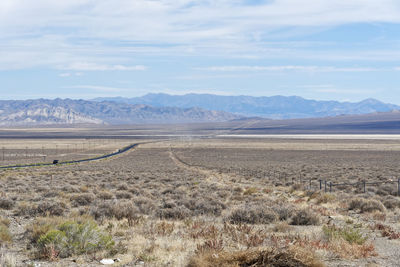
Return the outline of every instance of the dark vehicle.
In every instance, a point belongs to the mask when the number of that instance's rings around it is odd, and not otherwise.
[[[59,162],[59,160],[53,160],[53,164],[58,164]]]

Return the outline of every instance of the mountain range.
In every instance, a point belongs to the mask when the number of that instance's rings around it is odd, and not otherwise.
[[[134,124],[151,123],[155,124],[182,123],[217,122],[247,119],[251,117],[274,119],[319,118],[328,116],[369,114],[379,112],[390,112],[394,110],[400,110],[400,106],[384,103],[374,99],[368,99],[356,103],[332,101],[323,101],[309,100],[295,96],[287,97],[283,96],[263,97],[241,96],[225,96],[205,94],[170,95],[166,94],[148,94],[142,97],[130,98],[99,98],[91,100],[56,99],[52,100],[46,99],[24,100],[0,100],[0,126],[19,125],[23,126],[30,125],[63,124]]]
[[[44,99],[38,99],[34,100],[6,100],[0,101],[0,125],[4,126],[13,125],[21,125],[72,124],[127,124],[150,123],[178,123],[201,122],[216,122],[233,120],[244,117],[221,111],[211,111],[200,108],[152,107],[148,105],[138,104],[134,105],[130,104],[103,101],[101,102],[81,100],[63,99],[56,99],[52,100]]]
[[[349,102],[309,100],[296,96],[278,96],[264,97],[242,96],[226,96],[207,94],[193,94],[179,95],[157,94],[148,94],[142,97],[128,98],[119,97],[109,98],[98,98],[93,101],[110,101],[118,103],[137,104],[144,104],[156,107],[169,107],[188,108],[197,107],[209,110],[216,110],[223,111],[244,116],[257,117],[276,119],[310,118],[334,116],[349,114],[364,114],[378,112],[387,112],[400,109],[400,106],[385,103],[371,98],[355,103]]]

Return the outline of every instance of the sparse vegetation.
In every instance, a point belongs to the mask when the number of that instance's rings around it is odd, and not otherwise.
[[[318,225],[320,221],[319,216],[316,214],[306,209],[303,209],[298,211],[291,217],[291,221],[290,224],[295,225]]]
[[[21,258],[34,261],[58,261],[55,265],[69,265],[73,259],[83,265],[97,265],[100,258],[117,257],[123,261],[119,264],[128,266],[142,263],[147,266],[343,266],[356,259],[360,266],[368,262],[389,263],[391,251],[378,246],[389,246],[387,242],[398,242],[400,229],[397,224],[400,198],[389,192],[389,187],[368,187],[365,195],[361,187],[335,187],[333,192],[320,192],[318,178],[322,176],[336,182],[354,182],[357,179],[383,180],[399,170],[395,158],[398,152],[392,151],[389,158],[384,151],[352,153],[351,149],[344,152],[340,149],[354,144],[349,141],[329,141],[329,145],[339,149],[318,151],[318,141],[304,141],[314,149],[310,149],[303,142],[285,139],[285,142],[263,139],[262,141],[245,139],[240,142],[220,139],[170,141],[142,145],[136,150],[113,159],[76,165],[33,168],[2,171],[0,195],[0,235],[4,251],[0,263],[11,262],[10,266],[21,266]],[[397,243],[389,244],[398,250]]]
[[[70,221],[63,221],[60,218],[60,224],[55,225],[51,223],[42,225],[40,230],[36,230],[35,236],[33,239],[34,245],[38,250],[39,256],[51,260],[56,260],[58,257],[63,258],[68,257],[73,255],[88,254],[103,250],[111,250],[115,244],[110,235],[103,232],[94,221],[89,219]]]

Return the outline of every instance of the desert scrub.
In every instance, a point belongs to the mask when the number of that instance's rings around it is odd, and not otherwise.
[[[322,204],[331,202],[335,200],[336,198],[336,196],[332,194],[328,193],[320,193],[316,198],[316,203],[318,204]]]
[[[97,220],[101,221],[105,218],[115,218],[118,220],[127,219],[129,225],[133,225],[134,221],[136,221],[140,218],[138,208],[134,206],[132,202],[124,201],[105,201],[91,207],[90,214]]]
[[[78,206],[83,206],[91,204],[94,200],[95,198],[94,194],[90,193],[83,193],[79,194],[76,194],[70,197],[71,203],[72,201],[73,206],[77,207]]]
[[[0,223],[0,245],[2,245],[7,243],[11,243],[12,241],[12,237],[10,233],[8,228],[9,226],[9,221],[6,219],[1,218]]]
[[[278,216],[276,212],[270,208],[266,208],[255,206],[243,206],[231,212],[227,219],[230,223],[235,224],[247,223],[250,224],[265,224],[272,223],[278,220]]]
[[[197,253],[189,260],[188,267],[204,267],[219,266],[223,267],[238,266],[267,266],[306,267],[321,267],[325,266],[311,251],[297,246],[292,246],[288,248],[279,248],[268,247],[257,249],[252,249],[241,251],[237,251],[231,252],[210,250],[198,253]]]
[[[367,237],[364,237],[361,232],[357,229],[348,227],[340,228],[333,226],[324,226],[323,231],[325,238],[327,241],[326,245],[326,249],[332,251],[340,257],[349,259],[360,258],[366,258],[372,256],[377,256],[374,245],[367,241]]]
[[[355,228],[349,227],[340,228],[335,226],[323,226],[322,230],[325,236],[328,240],[334,239],[341,238],[348,242],[352,244],[356,244],[361,245],[365,243],[367,239],[367,238],[363,236],[360,230]]]
[[[318,215],[306,209],[303,209],[298,211],[291,217],[291,221],[290,224],[293,225],[318,225],[320,221]]]
[[[36,214],[38,214],[44,216],[62,216],[67,209],[67,205],[63,202],[53,201],[44,201],[39,204],[38,205],[36,209]]]
[[[280,221],[284,221],[289,219],[292,215],[293,214],[295,209],[293,205],[288,204],[284,203],[280,203],[278,204],[273,206],[272,208],[278,215]]]
[[[13,208],[15,204],[15,201],[12,200],[7,198],[0,198],[0,208],[2,209],[9,210]]]
[[[386,197],[383,201],[384,206],[388,209],[393,209],[400,208],[400,200],[394,197],[390,196],[388,197]]]
[[[104,250],[111,250],[115,244],[110,235],[100,230],[97,224],[92,220],[88,219],[83,221],[66,221],[54,227],[50,226],[48,231],[44,233],[39,237],[34,245],[37,247],[39,253],[39,257],[54,260],[58,258],[58,257],[63,258],[75,255],[88,254]]]
[[[349,210],[358,210],[362,213],[369,212],[377,211],[384,212],[386,211],[385,206],[378,200],[373,200],[375,199],[369,200],[361,198],[355,198],[351,200],[348,207]]]

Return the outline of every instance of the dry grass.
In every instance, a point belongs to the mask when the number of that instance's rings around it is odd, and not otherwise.
[[[84,164],[3,171],[0,180],[0,210],[12,237],[12,243],[8,242],[5,254],[10,251],[20,251],[15,261],[19,262],[34,255],[40,238],[46,236],[50,239],[49,231],[60,230],[59,226],[68,219],[93,217],[100,230],[108,233],[117,244],[108,252],[122,260],[121,265],[136,265],[142,260],[146,266],[266,266],[321,266],[321,262],[331,266],[330,260],[334,257],[338,266],[347,264],[357,258],[362,266],[369,258],[388,259],[388,255],[377,255],[373,235],[386,241],[398,238],[399,227],[390,223],[398,219],[400,200],[386,188],[370,188],[365,198],[360,188],[345,188],[329,193],[320,193],[317,178],[328,177],[339,182],[353,182],[358,179],[383,180],[400,170],[396,158],[398,152],[379,151],[379,144],[374,144],[374,150],[356,154],[351,151],[325,150],[301,150],[296,140],[296,149],[290,151],[291,142],[275,150],[269,150],[275,145],[269,140],[266,145],[259,141],[232,142],[215,140],[169,142],[143,145],[134,151],[112,159]],[[47,252],[46,258],[57,260],[60,265],[66,264],[76,257],[75,252],[62,255],[69,257],[64,260],[53,250],[41,250]],[[82,254],[79,259],[83,265],[97,264],[99,259],[106,255],[100,252],[89,255]],[[356,237],[356,232],[346,231],[346,227],[355,228],[366,239],[364,243],[353,242],[351,236]],[[323,229],[334,225],[340,230],[331,235],[324,234]],[[351,142],[340,145],[336,140],[330,147],[351,146]],[[371,230],[370,225],[379,224],[383,225]],[[318,147],[311,140],[306,143]],[[313,188],[308,187],[311,178]]]
[[[313,253],[297,246],[292,246],[286,249],[280,249],[269,247],[252,250],[229,252],[225,252],[207,251],[196,255],[191,258],[187,266],[190,267],[210,267],[214,266],[229,267],[252,266],[256,267],[269,266],[305,267],[321,267],[325,266],[316,257]]]

